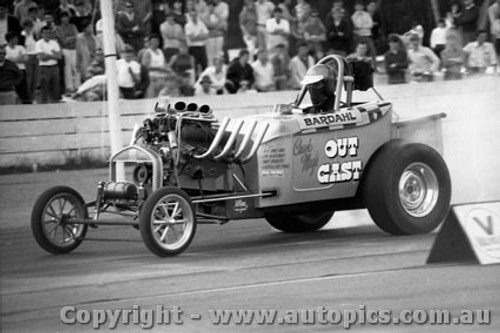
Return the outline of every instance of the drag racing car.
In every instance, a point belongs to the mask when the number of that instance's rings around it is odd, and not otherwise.
[[[96,200],[86,203],[77,191],[67,186],[57,186],[49,189],[39,197],[33,208],[31,224],[34,237],[41,247],[51,253],[67,253],[77,248],[86,237],[88,227],[96,228],[102,225],[130,225],[138,229],[147,248],[153,253],[162,257],[180,254],[188,248],[196,232],[197,224],[206,223],[222,225],[231,220],[264,218],[279,231],[299,233],[318,230],[328,223],[336,211],[367,208],[372,219],[382,230],[395,235],[410,235],[430,232],[444,220],[450,208],[451,184],[448,169],[441,155],[428,145],[391,138],[392,104],[381,97],[373,87],[371,73],[362,64],[350,63],[340,56],[327,56],[316,64],[332,76],[328,80],[320,75],[310,75],[293,103],[275,105],[271,113],[238,118],[217,120],[210,106],[180,102],[156,107],[155,117],[147,120],[134,132],[132,143],[112,155],[109,160],[110,174],[109,180],[98,182]],[[378,100],[370,102],[352,102],[354,90],[374,90]],[[318,85],[327,93],[328,108],[314,108],[316,99],[312,95]]]

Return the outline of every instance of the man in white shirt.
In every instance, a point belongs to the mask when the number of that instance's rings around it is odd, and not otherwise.
[[[283,44],[288,50],[288,41],[290,33],[290,25],[288,21],[283,18],[283,13],[281,8],[278,7],[274,9],[274,18],[267,20],[266,25],[266,29],[267,37],[266,35],[267,43],[267,49],[272,52],[278,44]]]
[[[255,8],[257,16],[257,48],[263,48],[267,47],[266,38],[266,23],[272,16],[273,11],[275,7],[271,1],[265,0],[257,0],[255,3]]]
[[[51,39],[52,35],[52,28],[48,26],[44,26],[41,30],[42,39],[38,40],[36,43],[36,51],[39,62],[40,74],[41,98],[41,103],[55,103],[59,102],[61,97],[60,92],[60,74],[58,62],[62,57],[61,49],[57,41]]]
[[[484,73],[490,66],[494,68],[494,72],[496,70],[497,62],[497,56],[493,44],[487,42],[487,34],[485,30],[481,30],[477,32],[477,41],[468,43],[463,49],[466,54],[466,66],[468,71],[473,74],[478,73]]]
[[[141,67],[139,63],[134,60],[134,51],[133,47],[128,44],[126,44],[122,53],[122,58],[116,62],[117,70],[117,78],[120,92],[124,99],[136,99],[136,85],[140,83],[141,77]]]
[[[274,68],[268,58],[268,54],[266,50],[262,49],[258,51],[258,58],[252,65],[255,80],[254,83],[255,87],[258,92],[263,92],[272,91],[276,90],[276,86],[274,78]]]
[[[198,14],[195,10],[189,12],[190,21],[189,19],[185,26],[185,30],[186,40],[189,52],[193,57],[195,61],[195,72],[198,73],[198,66],[200,66],[202,72],[206,68],[208,63],[205,44],[206,45],[209,35],[208,30],[204,23],[199,19]]]
[[[27,88],[26,75],[26,65],[28,58],[26,51],[24,47],[18,44],[19,39],[16,33],[12,32],[8,32],[5,37],[7,41],[6,52],[6,59],[7,59],[15,63],[21,72],[22,74],[22,80],[16,85],[16,89],[17,93],[23,104],[31,104],[31,100],[29,100]]]
[[[448,29],[446,26],[445,21],[444,19],[440,19],[438,22],[437,27],[432,30],[430,38],[430,45],[433,50],[438,57],[440,57],[441,51],[444,50],[446,43],[446,36]]]

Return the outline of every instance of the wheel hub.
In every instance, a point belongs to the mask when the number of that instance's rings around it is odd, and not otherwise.
[[[434,171],[427,165],[423,163],[413,163],[404,170],[399,181],[399,200],[404,210],[410,215],[414,217],[422,217],[428,215],[434,208],[437,202],[439,191],[439,185]]]

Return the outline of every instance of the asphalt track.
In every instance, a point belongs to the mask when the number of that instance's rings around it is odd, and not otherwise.
[[[396,314],[402,310],[446,309],[454,313],[463,309],[490,309],[492,323],[486,326],[468,325],[353,325],[353,330],[384,332],[389,331],[426,332],[431,331],[500,332],[500,265],[481,266],[473,263],[425,265],[435,234],[406,237],[397,237],[384,234],[373,224],[365,211],[337,213],[325,230],[309,234],[286,234],[274,231],[263,219],[235,222],[222,226],[200,226],[191,247],[179,257],[166,259],[157,258],[146,250],[137,231],[129,227],[102,227],[89,233],[91,237],[120,239],[126,242],[86,241],[74,252],[68,255],[56,256],[45,253],[35,244],[29,229],[30,212],[37,195],[50,186],[64,184],[75,187],[89,200],[93,199],[96,181],[107,178],[107,171],[103,169],[0,176],[0,240],[1,332],[81,332],[94,331],[90,325],[64,325],[60,319],[60,310],[65,306],[75,306],[78,310],[121,309],[131,308],[152,309],[159,305],[169,308],[176,306],[182,309],[183,324],[157,325],[149,331],[160,332],[262,331],[312,332],[345,330],[342,325],[319,324],[313,325],[215,325],[210,323],[208,311],[217,309],[302,310],[321,308],[337,310],[389,309]],[[474,109],[474,114],[459,112],[452,114],[444,124],[445,157],[452,175],[453,203],[500,200],[499,115],[497,107]],[[140,331],[140,325],[119,325],[118,331]],[[200,314],[202,319],[191,319],[190,314]],[[489,105],[499,105],[495,99]],[[106,330],[109,321],[101,329]]]

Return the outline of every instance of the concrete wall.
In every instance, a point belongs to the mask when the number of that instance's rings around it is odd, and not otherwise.
[[[85,155],[100,157],[106,157],[109,153],[108,125],[106,113],[106,104],[102,102],[91,102],[87,103],[65,103],[49,105],[30,105],[0,106],[0,168],[23,164],[30,165],[34,163],[64,163],[67,159]],[[383,85],[376,88],[384,98],[393,102],[395,109],[401,120],[405,120],[443,112],[448,115],[444,122],[444,130],[460,136],[450,125],[455,115],[464,113],[473,115],[476,108],[491,108],[499,112],[500,108],[500,77],[485,77],[458,81],[397,85]],[[226,116],[235,117],[268,112],[272,110],[273,105],[279,103],[288,103],[294,100],[296,91],[208,97],[203,99],[201,104],[209,104],[218,118]],[[123,144],[128,144],[134,124],[141,124],[145,118],[154,116],[154,106],[157,100],[120,100],[120,107]],[[354,100],[375,100],[373,93],[356,92]],[[188,102],[201,102],[196,98],[184,98]]]

